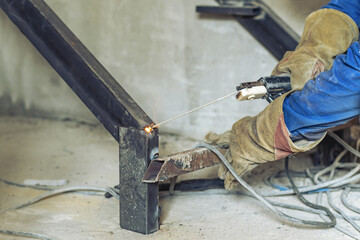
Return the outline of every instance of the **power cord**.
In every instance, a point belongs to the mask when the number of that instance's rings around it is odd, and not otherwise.
[[[262,196],[256,192],[253,188],[240,177],[235,170],[223,155],[216,147],[206,143],[201,143],[196,146],[197,147],[203,147],[208,149],[215,153],[221,160],[227,168],[239,183],[244,187],[256,198],[275,214],[280,217],[286,220],[297,224],[309,226],[324,227],[331,227],[335,225],[336,223],[336,219],[334,225],[334,219],[336,218],[332,215],[333,214],[329,215],[331,222],[317,222],[305,220],[293,217],[286,214],[280,211],[276,208],[268,201]],[[327,210],[326,212],[325,210],[326,214],[328,214]],[[322,210],[324,209],[320,209],[318,210]]]
[[[289,172],[289,157],[286,157],[285,162],[285,168],[286,174],[295,193],[300,201],[311,208],[321,210],[325,212],[330,219],[330,222],[326,222],[312,221],[304,220],[307,224],[317,226],[325,227],[330,228],[335,226],[336,224],[336,220],[334,216],[331,211],[327,208],[323,206],[311,203],[300,193],[291,176]]]

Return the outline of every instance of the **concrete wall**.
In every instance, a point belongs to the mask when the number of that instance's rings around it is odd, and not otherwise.
[[[236,22],[230,18],[211,18],[201,17],[195,13],[195,6],[200,4],[215,5],[213,0],[109,0],[105,1],[93,0],[79,0],[70,2],[65,0],[47,0],[47,2],[69,27],[149,115],[156,122],[162,121],[231,92],[239,82],[256,80],[261,76],[269,74],[276,63],[275,59]],[[71,118],[97,124],[97,121],[58,75],[11,22],[1,10],[0,13],[0,114],[18,114],[35,115],[56,118]],[[210,129],[219,133],[230,128],[232,123],[244,116],[257,114],[267,103],[262,100],[247,102],[238,102],[231,98],[161,127],[161,131],[179,133],[199,139]],[[328,1],[316,0],[304,2],[300,0],[267,0],[266,2],[301,35],[305,17]]]

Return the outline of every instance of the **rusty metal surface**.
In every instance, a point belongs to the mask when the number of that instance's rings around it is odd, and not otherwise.
[[[119,132],[120,139],[119,144],[119,149],[120,159],[119,164],[120,176],[119,181],[120,191],[119,195],[120,199],[119,203],[120,205],[120,226],[125,229],[145,234],[149,234],[158,230],[159,226],[159,212],[158,203],[159,199],[158,194],[159,187],[157,183],[144,184],[141,180],[151,158],[152,152],[158,151],[158,136],[155,131],[151,134],[146,134],[144,131],[130,128],[120,127]]]
[[[161,182],[173,177],[183,174],[195,171],[201,169],[213,166],[221,163],[220,159],[212,152],[205,148],[197,148],[182,152],[165,157],[152,160],[142,180],[143,182],[150,183]],[[220,150],[224,155],[226,151],[224,148]]]

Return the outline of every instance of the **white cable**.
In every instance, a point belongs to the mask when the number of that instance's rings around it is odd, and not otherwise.
[[[43,240],[54,240],[53,238],[47,237],[47,236],[35,233],[25,232],[20,232],[9,230],[4,230],[0,229],[0,233],[11,235],[17,236],[21,236],[26,237],[35,238]]]
[[[270,210],[275,214],[284,219],[290,222],[300,224],[300,225],[311,226],[310,224],[306,223],[307,222],[311,222],[305,220],[299,219],[288,215],[282,212],[277,209],[262,196],[256,192],[253,188],[240,177],[235,170],[219,150],[215,147],[209,144],[205,143],[201,143],[197,145],[199,146],[197,147],[204,147],[214,152],[221,160],[227,168],[232,174],[239,183],[244,187],[256,198],[261,202]]]

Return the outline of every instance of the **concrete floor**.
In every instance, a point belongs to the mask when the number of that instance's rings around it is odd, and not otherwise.
[[[121,229],[119,225],[119,205],[118,200],[95,196],[73,193],[50,198],[23,209],[7,212],[0,215],[0,229],[41,233],[57,239],[184,239],[294,239],[351,239],[334,229],[316,229],[294,226],[279,219],[257,201],[246,196],[227,194],[223,191],[212,190],[205,192],[179,193],[173,196],[166,194],[160,195],[160,204],[162,208],[161,226],[159,231],[147,236]],[[68,179],[69,185],[114,186],[118,181],[118,147],[116,141],[100,126],[92,126],[69,121],[60,121],[14,117],[1,117],[0,122],[0,178],[21,183],[26,179]],[[0,209],[5,209],[40,195],[43,191],[12,186],[0,182]],[[171,135],[161,136],[161,153],[165,154],[190,148],[194,145],[194,141]],[[268,174],[283,166],[281,162],[266,165],[258,169],[247,180],[259,190],[265,189],[262,179]],[[214,176],[216,169],[210,169],[184,178],[203,176],[209,177]],[[281,197],[278,201],[299,203],[294,197]],[[29,239],[0,234],[0,239]]]

